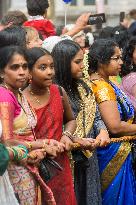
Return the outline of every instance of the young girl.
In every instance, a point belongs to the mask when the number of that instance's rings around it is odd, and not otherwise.
[[[65,152],[63,152],[54,159],[62,166],[63,170],[59,172],[46,184],[50,187],[52,191],[57,205],[76,205],[76,201],[73,186],[72,177],[69,160],[66,150],[67,151],[71,149],[73,144],[71,139],[76,127],[76,123],[69,103],[68,98],[64,90],[62,89],[63,100],[62,99],[59,88],[57,85],[52,84],[53,79],[55,73],[53,60],[51,54],[45,50],[40,48],[33,48],[28,51],[28,63],[30,71],[31,77],[31,84],[25,89],[24,93],[31,105],[35,110],[37,117],[37,124],[35,132],[37,139],[48,139],[48,143],[50,144],[50,140],[54,139],[64,144],[65,148]],[[64,130],[62,133],[63,123],[64,125]],[[44,198],[43,203],[44,205]]]
[[[41,33],[44,39],[50,36],[54,36],[56,33],[55,28],[51,21],[46,19],[47,15],[47,10],[49,6],[48,0],[27,0],[27,7],[28,13],[30,16],[30,20],[26,21],[24,24],[24,26],[31,26],[33,27]]]

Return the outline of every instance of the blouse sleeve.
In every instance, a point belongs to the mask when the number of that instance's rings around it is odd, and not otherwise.
[[[97,103],[99,104],[105,101],[109,101],[111,100],[116,101],[116,96],[114,90],[111,85],[104,81],[100,80],[97,80],[93,81],[92,87]]]
[[[6,90],[4,90],[0,88],[0,118],[2,125],[2,141],[5,141],[9,139],[13,138],[13,123],[15,115],[15,108],[14,99],[10,93]]]

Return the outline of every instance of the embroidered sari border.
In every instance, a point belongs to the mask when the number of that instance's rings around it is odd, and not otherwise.
[[[101,182],[102,188],[102,192],[104,192],[108,187],[116,176],[119,171],[121,168],[124,162],[131,151],[131,144],[130,146],[129,142],[122,142],[119,148],[117,153],[116,154],[109,163],[104,170],[101,176]]]

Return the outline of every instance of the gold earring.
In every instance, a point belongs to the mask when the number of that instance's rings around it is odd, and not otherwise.
[[[33,83],[32,82],[32,76],[30,74],[29,79],[29,84]]]

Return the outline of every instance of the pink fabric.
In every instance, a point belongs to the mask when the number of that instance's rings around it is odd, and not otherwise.
[[[14,94],[9,90],[3,87],[0,87],[0,103],[9,103],[12,108],[11,110],[12,110],[14,118],[18,116],[20,114],[21,110],[21,108]]]
[[[121,83],[120,88],[130,99],[132,103],[136,110],[136,100],[132,93],[132,89],[133,87],[136,83],[136,72],[133,72],[129,74],[122,78],[122,82]]]

